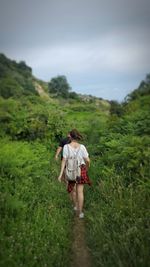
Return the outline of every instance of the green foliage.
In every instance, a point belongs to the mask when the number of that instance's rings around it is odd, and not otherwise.
[[[126,101],[129,102],[138,98],[142,96],[149,95],[150,95],[150,74],[147,74],[145,80],[140,83],[139,87],[126,97]]]
[[[19,72],[21,73],[26,77],[30,76],[32,74],[32,70],[30,66],[29,68],[24,61],[20,61],[17,65],[16,63]]]
[[[50,108],[49,104],[45,104],[45,102],[38,98],[33,98],[23,98],[19,101],[12,99],[5,100],[1,98],[0,101],[0,111],[1,131],[1,135],[7,134],[13,138],[11,139],[26,140],[34,140],[39,139],[44,140],[42,139],[58,140],[65,132],[67,125],[64,115],[58,111],[58,112]]]
[[[19,97],[21,94],[22,92],[23,94],[23,89],[16,80],[10,77],[11,78],[4,78],[0,80],[0,96],[2,96],[2,97],[7,99],[7,98],[15,96],[15,97]]]
[[[53,161],[50,154],[42,144],[38,143],[31,144],[15,142],[11,142],[5,139],[1,142],[0,165],[0,170],[1,176],[0,180],[1,188],[0,202],[1,220],[1,230],[0,237],[2,249],[0,255],[0,266],[54,266],[68,266],[68,255],[70,247],[70,241],[67,237],[71,235],[70,231],[71,227],[70,223],[71,215],[67,196],[64,192],[64,186],[60,187],[55,180],[56,174],[57,176],[56,169],[52,164]]]
[[[89,208],[87,216],[88,216],[88,237],[89,245],[92,250],[93,262],[93,266],[136,266],[146,266],[149,261],[149,253],[148,238],[149,234],[148,211],[149,207],[148,200],[148,192],[150,189],[150,184],[148,180],[143,183],[140,183],[135,189],[132,185],[126,188],[122,182],[122,175],[116,175],[113,169],[108,168],[109,170],[103,179],[98,179],[98,180],[92,193],[87,191],[87,200],[86,204]],[[109,172],[110,176],[109,179],[106,178]]]
[[[87,239],[92,252],[94,266],[123,266],[142,267],[146,266],[149,261],[149,252],[148,237],[150,233],[148,217],[150,184],[149,179],[150,152],[149,145],[150,141],[149,132],[150,127],[149,108],[150,99],[149,95],[138,96],[138,99],[133,100],[123,108],[124,110],[123,115],[119,117],[113,114],[102,129],[94,128],[99,134],[99,138],[92,139],[93,131],[89,131],[88,135],[91,141],[89,148],[92,163],[92,167],[90,171],[90,176],[93,180],[93,185],[92,192],[87,191],[86,206],[88,210],[87,216],[88,222],[87,226],[88,228]]]
[[[69,94],[69,98],[77,100],[79,100],[79,97],[77,93],[75,92],[70,92]]]
[[[111,104],[110,109],[110,113],[111,115],[115,114],[119,116],[123,115],[123,108],[121,104],[120,104],[116,101],[112,100],[111,102],[110,100],[110,106]]]
[[[4,55],[0,53],[0,96],[7,98],[12,97],[17,98],[22,95],[37,94],[34,87],[32,75],[32,69],[26,65],[27,64],[23,61],[22,61],[18,63],[9,59]]]
[[[56,180],[60,166],[53,160],[58,140],[72,128],[77,128],[84,136],[84,142],[88,148],[91,160],[91,166],[89,174],[93,182],[92,190],[85,190],[86,237],[93,257],[93,266],[118,267],[122,266],[133,267],[145,267],[149,261],[149,252],[148,239],[149,233],[148,216],[150,186],[149,179],[150,152],[149,147],[150,139],[149,134],[150,124],[149,109],[150,103],[149,86],[150,74],[139,87],[128,96],[126,102],[120,104],[115,101],[109,102],[88,96],[77,97],[76,93],[70,92],[70,87],[65,76],[54,77],[49,84],[50,93],[58,97],[52,100],[40,98],[34,91],[32,71],[24,62],[17,63],[8,59],[0,53],[0,90],[1,94],[0,103],[0,121],[1,125],[0,132],[1,139],[0,168],[0,182],[1,190],[0,201],[1,223],[0,242],[3,249],[0,253],[0,266],[29,266],[33,267],[54,266],[70,266],[70,251],[72,240],[72,214],[68,197],[65,193],[66,189],[63,185],[58,184]],[[47,84],[41,81],[40,85],[47,89]]]
[[[58,76],[56,77],[51,79],[51,80],[48,85],[49,91],[50,94],[54,94],[56,96],[60,96],[66,98],[69,96],[69,92],[71,88],[69,84],[68,83],[67,78],[64,76]]]

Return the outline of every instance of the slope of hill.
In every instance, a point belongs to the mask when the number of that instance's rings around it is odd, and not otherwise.
[[[3,124],[1,129],[1,133],[11,135],[12,138],[18,139],[33,139],[46,137],[49,138],[50,134],[53,123],[56,133],[50,135],[56,135],[56,139],[67,132],[69,127],[77,127],[81,130],[85,131],[89,124],[94,118],[101,122],[101,117],[106,117],[109,113],[110,105],[108,101],[89,96],[74,95],[77,97],[73,98],[74,94],[70,94],[71,97],[66,98],[65,98],[48,93],[48,83],[37,79],[32,74],[32,69],[23,62],[18,63],[9,59],[4,55],[0,53],[0,92],[1,98],[0,102],[1,110],[0,117]],[[84,119],[84,124],[79,123]]]
[[[32,75],[32,70],[29,66],[28,67],[24,61],[20,61],[19,63],[6,57],[4,54],[0,54],[0,95],[5,98],[13,97],[16,98],[19,96],[24,95],[34,94],[38,93],[41,96],[47,98],[47,99],[51,97],[51,94],[48,94],[48,83],[45,82],[37,79],[37,78]],[[80,95],[79,95],[74,92],[70,94],[71,99],[72,99],[72,94],[78,95],[77,96],[81,102],[88,102],[90,101],[94,103],[98,106],[99,105],[105,105],[105,101],[107,106],[109,106],[107,101],[92,96]],[[65,103],[69,101],[70,99],[66,99]]]

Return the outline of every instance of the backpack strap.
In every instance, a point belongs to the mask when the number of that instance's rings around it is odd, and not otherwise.
[[[72,158],[70,156],[70,153],[69,144],[67,144],[68,156],[68,158]]]
[[[78,151],[77,149],[76,157],[77,159],[77,156],[80,150],[81,146],[80,144]]]
[[[71,157],[70,153],[69,144],[65,145],[67,146],[68,154],[68,159],[71,158],[69,159],[74,158],[72,157]],[[81,145],[80,145],[74,157],[75,159],[77,159],[78,154],[81,148]]]

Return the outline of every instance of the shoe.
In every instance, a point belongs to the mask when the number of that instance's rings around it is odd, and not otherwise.
[[[75,206],[73,207],[74,211],[77,211],[77,207]]]
[[[82,211],[79,215],[80,220],[81,219],[84,218],[84,213]]]

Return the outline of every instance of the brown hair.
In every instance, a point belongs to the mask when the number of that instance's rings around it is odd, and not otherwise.
[[[83,138],[81,134],[75,129],[73,129],[70,131],[70,135],[72,139],[77,140],[81,140]]]

